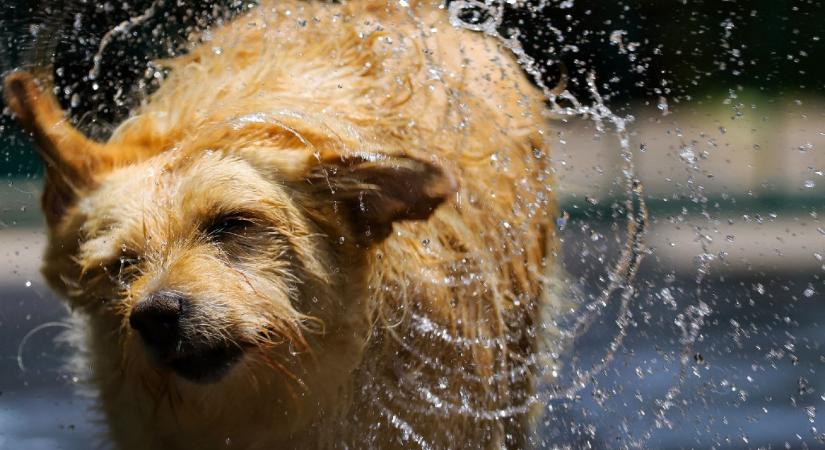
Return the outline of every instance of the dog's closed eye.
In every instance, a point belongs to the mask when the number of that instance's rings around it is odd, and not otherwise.
[[[218,216],[204,226],[203,231],[204,235],[210,240],[216,242],[222,242],[234,237],[244,237],[248,231],[259,223],[254,219],[237,213],[231,213]]]

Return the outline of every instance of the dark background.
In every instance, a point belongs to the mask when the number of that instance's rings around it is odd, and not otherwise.
[[[825,91],[825,72],[821,55],[825,54],[825,10],[821,1],[744,0],[740,1],[701,0],[688,2],[648,0],[626,1],[555,1],[540,10],[535,7],[509,8],[501,32],[509,36],[517,26],[525,49],[541,63],[547,85],[555,85],[560,77],[559,61],[566,69],[569,89],[582,101],[590,97],[585,82],[588,73],[596,73],[598,85],[616,112],[627,111],[633,104],[657,102],[660,96],[666,97],[672,109],[682,102],[710,100],[727,94],[729,90],[752,90],[775,99],[784,95],[822,95]],[[229,0],[211,2],[166,0],[151,19],[133,28],[128,35],[118,35],[103,54],[103,70],[98,80],[88,80],[93,57],[104,33],[123,21],[139,15],[153,3],[147,0],[116,2],[6,0],[0,10],[0,70],[6,71],[19,66],[53,64],[58,96],[73,118],[88,134],[102,139],[156,83],[147,75],[148,61],[182,52],[190,32],[227,18],[250,3]],[[10,148],[0,155],[0,174],[21,175],[37,173],[40,168],[5,116],[0,123],[0,130]],[[547,25],[560,30],[564,38],[560,41]]]

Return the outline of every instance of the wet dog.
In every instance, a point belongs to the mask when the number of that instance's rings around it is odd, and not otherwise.
[[[205,32],[187,55],[163,62],[172,70],[157,92],[103,143],[91,141],[70,125],[56,101],[30,73],[14,72],[5,79],[6,104],[33,137],[46,168],[43,207],[50,233],[43,274],[73,309],[88,378],[97,391],[114,442],[123,449],[292,448],[518,448],[528,446],[543,313],[547,306],[543,280],[553,257],[553,205],[542,98],[498,40],[450,26],[445,7],[417,2],[355,2],[348,4],[264,1],[262,5],[224,26]]]

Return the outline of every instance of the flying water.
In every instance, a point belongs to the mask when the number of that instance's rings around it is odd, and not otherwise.
[[[549,88],[545,82],[545,75],[537,61],[526,52],[522,46],[518,28],[512,28],[507,35],[502,31],[506,7],[528,9],[536,12],[548,7],[548,2],[515,2],[469,0],[450,2],[449,7],[451,25],[483,33],[494,38],[511,51],[525,71],[546,96],[551,118],[574,118],[592,121],[598,133],[611,134],[615,137],[616,152],[620,154],[623,164],[621,171],[626,197],[622,210],[626,224],[625,242],[618,258],[611,266],[605,265],[608,285],[591,297],[581,298],[581,290],[569,287],[560,295],[573,295],[578,292],[576,309],[569,323],[558,321],[553,324],[561,327],[559,339],[551,348],[549,358],[538,357],[537,361],[567,361],[569,367],[563,368],[570,376],[563,378],[558,377],[559,365],[553,364],[536,369],[552,372],[550,386],[529,399],[527,403],[547,404],[549,412],[554,410],[552,403],[578,400],[581,392],[591,386],[594,379],[607,370],[621,348],[630,325],[631,307],[638,294],[634,282],[644,255],[649,252],[644,242],[649,219],[642,182],[635,175],[634,152],[630,147],[630,131],[635,118],[630,115],[623,116],[613,112],[599,91],[595,71],[587,74],[587,84],[591,101],[581,101],[564,86],[564,79],[557,88]],[[702,279],[709,271],[714,257],[703,243],[703,253],[697,256],[695,302],[678,314],[675,323],[681,330],[680,342],[682,349],[679,365],[679,374],[661,401],[657,402],[657,424],[666,423],[667,410],[676,403],[692,360],[693,346],[699,337],[706,317],[711,314],[710,308],[702,299]],[[579,367],[574,356],[577,351],[576,341],[590,330],[594,323],[606,320],[604,313],[613,301],[619,304],[613,311],[616,330],[602,356],[591,367]],[[703,192],[696,178],[701,171],[696,158],[685,159],[691,174],[689,186],[700,200]],[[559,44],[564,45],[565,35],[550,22],[545,24]],[[665,116],[668,112],[666,100],[662,96],[659,107]],[[697,237],[702,238],[703,227],[696,225],[695,232]],[[631,443],[635,446],[644,447],[644,438]],[[621,41],[621,35],[611,35],[611,41]],[[555,282],[569,283],[571,280],[558,277]],[[560,225],[566,222],[562,216]]]
[[[547,100],[551,117],[580,118],[593,121],[599,133],[614,133],[617,140],[617,150],[621,155],[624,164],[622,172],[627,195],[624,211],[627,224],[626,242],[619,258],[607,272],[609,283],[597,296],[579,305],[580,313],[569,328],[562,330],[560,349],[571,350],[576,339],[586,333],[601,315],[611,301],[618,300],[620,305],[616,321],[619,326],[617,334],[600,363],[586,370],[575,368],[576,377],[567,386],[557,390],[552,394],[533,399],[533,401],[546,401],[558,399],[571,399],[587,386],[590,379],[608,366],[625,337],[630,305],[635,293],[633,281],[646,251],[644,237],[648,216],[642,183],[635,176],[634,155],[631,149],[628,126],[634,121],[633,116],[621,116],[614,113],[604,101],[596,85],[596,76],[593,72],[588,75],[587,84],[594,103],[583,103],[562,86],[553,88],[546,86],[544,74],[539,67],[537,61],[524,50],[519,39],[519,30],[515,28],[509,36],[502,34],[501,30],[504,20],[505,2],[472,0],[468,1],[454,1],[449,4],[450,22],[454,26],[484,33],[496,39],[512,52],[522,67],[544,94]],[[564,41],[564,33],[548,22],[547,27],[560,43]],[[517,8],[528,8],[527,2],[510,2]],[[529,7],[540,10],[547,6],[546,2],[541,2],[536,6]],[[480,21],[467,22],[467,17],[485,17]]]

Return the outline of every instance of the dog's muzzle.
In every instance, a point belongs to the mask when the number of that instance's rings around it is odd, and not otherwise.
[[[145,346],[159,365],[171,369],[178,375],[193,382],[206,383],[219,381],[243,355],[243,349],[238,345],[226,342],[216,343],[207,341],[191,331],[192,327],[186,322],[191,320],[192,310],[191,302],[184,296],[176,292],[160,291],[149,296],[135,305],[129,317],[130,326],[139,333]]]

